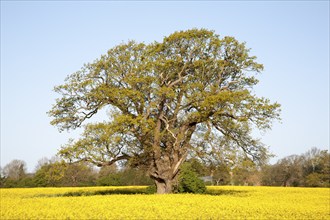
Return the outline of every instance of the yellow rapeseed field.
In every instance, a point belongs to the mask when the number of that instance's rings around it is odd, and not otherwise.
[[[248,187],[222,186],[220,187],[208,187],[209,192],[213,192],[215,195],[171,194],[167,195],[126,194],[92,195],[92,192],[108,190],[118,190],[122,189],[129,190],[141,189],[144,187],[108,187],[52,188],[10,189],[0,189],[1,195],[1,219],[300,219],[330,219],[330,188],[291,188],[269,187]],[[62,196],[70,192],[91,192],[82,196]]]

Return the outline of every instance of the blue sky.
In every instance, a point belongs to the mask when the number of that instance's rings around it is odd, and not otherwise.
[[[1,1],[1,167],[14,159],[26,160],[29,170],[33,171],[38,160],[43,157],[51,158],[70,137],[76,138],[80,131],[59,133],[57,129],[49,124],[50,120],[46,113],[54,103],[57,96],[52,90],[54,86],[63,83],[66,76],[80,69],[84,63],[91,62],[113,46],[131,39],[144,42],[161,41],[163,37],[175,31],[193,28],[205,28],[213,30],[221,36],[233,36],[240,41],[245,41],[253,54],[257,56],[260,63],[264,64],[265,70],[259,77],[261,83],[254,89],[257,95],[269,98],[282,104],[282,122],[274,124],[273,129],[264,134],[256,133],[277,157],[273,160],[293,154],[300,154],[315,146],[321,149],[329,149],[329,1],[236,1],[232,2],[222,1],[182,1],[178,2],[152,1],[133,2],[87,1]]]

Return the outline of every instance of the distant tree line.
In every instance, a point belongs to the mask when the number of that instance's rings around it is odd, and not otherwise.
[[[297,186],[320,187],[330,187],[330,153],[326,150],[321,150],[316,148],[312,148],[312,149],[301,155],[292,155],[279,160],[276,164],[272,165],[264,166],[262,174],[262,184],[272,186]]]
[[[229,160],[207,162],[194,158],[188,159],[182,169],[184,173],[193,176],[197,176],[209,185],[250,185],[283,186],[326,187],[330,187],[330,153],[326,150],[321,150],[317,148],[313,148],[302,155],[293,155],[280,159],[274,165],[266,164],[258,165],[248,158],[243,156],[239,156],[234,160]],[[154,183],[146,174],[145,168],[132,168],[127,164],[116,165],[116,164],[98,169],[84,162],[76,163],[66,163],[57,158],[50,159],[44,158],[39,161],[34,173],[27,173],[27,167],[25,162],[21,160],[13,160],[1,169],[1,187],[49,187],[72,186],[112,186],[135,185],[153,185]],[[180,187],[185,187],[180,185],[178,189],[180,192]],[[197,185],[201,183],[195,181]]]
[[[43,187],[86,186],[105,186],[110,185],[114,186],[129,185],[150,185],[153,183],[151,179],[145,175],[145,171],[127,166],[120,169],[114,164],[110,166],[98,169],[84,162],[67,164],[56,158],[49,160],[45,158],[38,162],[35,173],[26,173],[26,163],[21,160],[14,160],[7,164],[1,171],[1,187]]]

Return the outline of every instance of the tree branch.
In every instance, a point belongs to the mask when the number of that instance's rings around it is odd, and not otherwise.
[[[120,156],[115,158],[110,161],[104,162],[103,163],[99,162],[93,162],[95,163],[91,162],[94,164],[99,167],[108,166],[109,166],[118,161],[123,160],[128,160],[132,157],[126,154],[124,154]]]

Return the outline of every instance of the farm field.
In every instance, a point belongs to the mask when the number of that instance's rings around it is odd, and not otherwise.
[[[146,187],[110,187],[42,188],[0,189],[1,195],[1,214],[0,219],[330,219],[330,188],[291,188],[269,187],[240,187],[234,186],[208,187],[209,194],[204,195],[182,194],[157,195],[139,194],[130,194],[136,191],[143,192]]]

